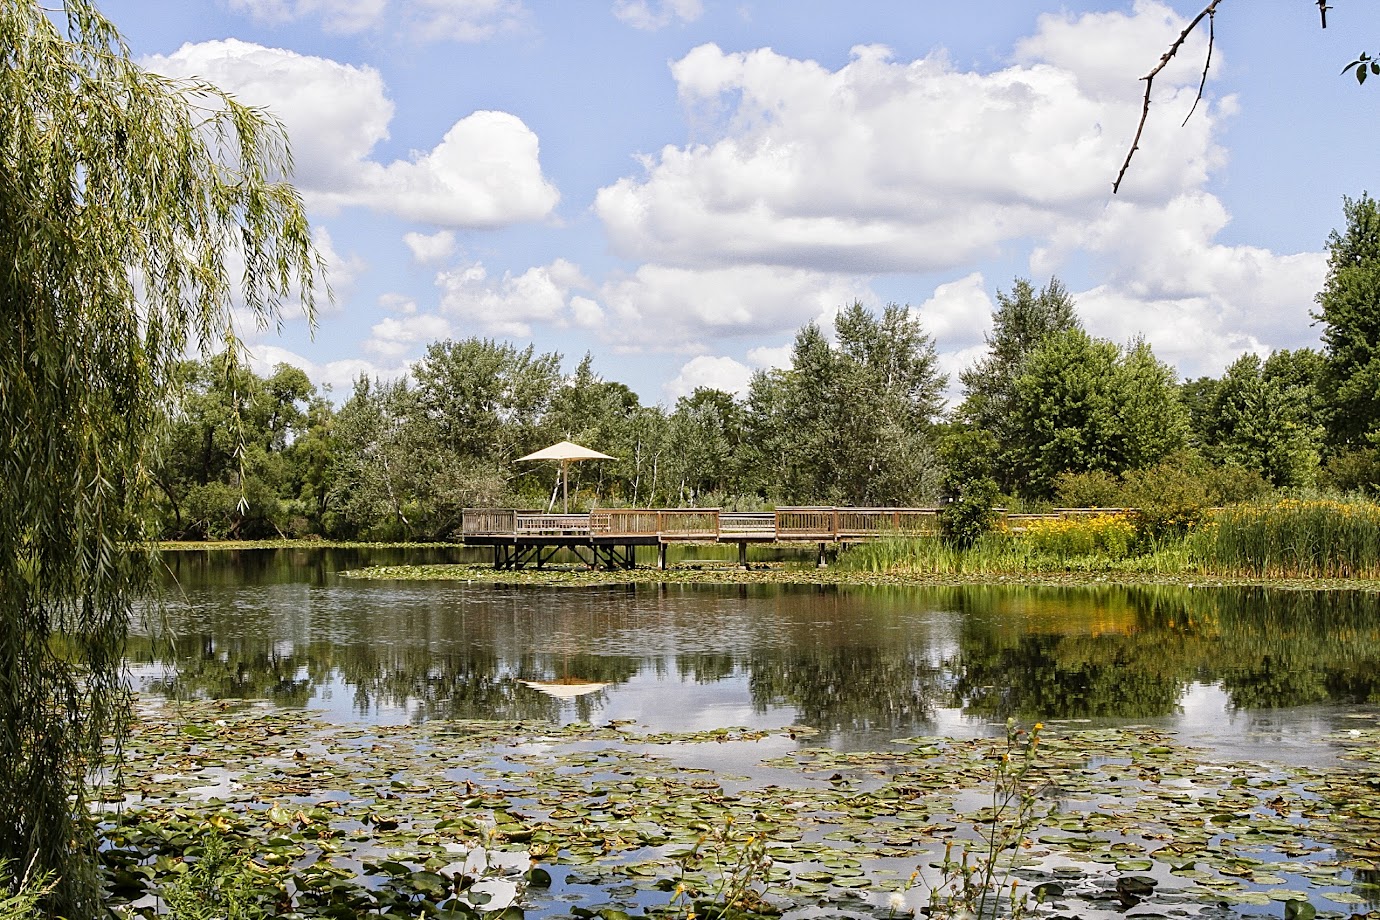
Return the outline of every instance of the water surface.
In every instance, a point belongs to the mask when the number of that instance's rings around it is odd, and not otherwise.
[[[922,735],[973,736],[999,731],[1007,718],[1091,725],[1143,724],[1169,729],[1216,755],[1238,759],[1317,762],[1319,736],[1348,728],[1352,716],[1373,713],[1380,698],[1380,599],[1369,593],[1149,587],[1026,587],[832,588],[778,586],[649,586],[578,589],[509,588],[466,583],[353,581],[338,573],[361,565],[462,561],[466,550],[264,550],[167,553],[171,580],[165,617],[168,639],[137,638],[131,654],[142,687],[169,696],[270,700],[282,706],[319,708],[344,721],[417,721],[440,718],[632,721],[650,731],[808,725],[839,749],[878,748],[895,738]]]

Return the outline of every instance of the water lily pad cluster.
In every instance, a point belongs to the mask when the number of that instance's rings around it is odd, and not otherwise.
[[[651,735],[626,722],[605,725],[434,721],[400,725],[340,725],[311,713],[204,701],[176,705],[146,701],[126,749],[125,787],[103,805],[103,853],[111,898],[125,915],[154,916],[164,887],[194,865],[208,838],[224,839],[246,856],[250,886],[270,914],[291,917],[537,917],[704,916],[731,893],[738,916],[894,917],[924,907],[944,845],[976,845],[991,826],[991,784],[1002,741],[901,738],[886,752],[848,752],[813,745],[806,728],[771,733],[738,729]],[[1021,847],[1002,855],[1049,916],[1119,916],[1128,909],[1229,916],[1252,912],[1343,917],[1380,907],[1380,728],[1371,720],[1331,740],[1352,758],[1334,769],[1209,762],[1170,736],[1149,729],[1081,730],[1075,725],[1047,726],[1031,777],[1041,805]],[[736,777],[707,768],[713,750],[764,754],[759,767]]]

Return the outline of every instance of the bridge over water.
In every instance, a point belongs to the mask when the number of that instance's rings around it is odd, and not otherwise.
[[[531,565],[540,568],[564,548],[592,567],[634,568],[636,546],[658,546],[658,568],[666,567],[666,547],[673,543],[737,544],[739,565],[746,566],[749,543],[817,543],[822,566],[825,547],[831,543],[846,544],[897,535],[939,535],[938,508],[869,508],[829,507],[782,507],[768,512],[729,512],[711,508],[643,509],[599,509],[583,514],[558,514],[512,509],[465,509],[462,519],[463,544],[492,547],[495,569],[519,569]],[[1109,513],[1118,509],[1058,509],[1048,514],[1008,514],[998,509],[1009,528],[1018,530],[1031,520]]]

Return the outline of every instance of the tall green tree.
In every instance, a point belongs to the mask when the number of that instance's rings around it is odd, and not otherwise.
[[[992,314],[993,330],[985,336],[988,354],[959,375],[966,393],[955,416],[959,425],[990,432],[1000,455],[1011,449],[1015,436],[1013,414],[1016,381],[1024,371],[1025,363],[1030,354],[1052,335],[1082,329],[1073,300],[1062,283],[1054,277],[1038,292],[1028,279],[1016,278],[1010,293],[997,291],[998,307]],[[1015,487],[1014,470],[1009,464],[998,462],[993,471],[997,482],[1008,491]]]
[[[1205,454],[1216,463],[1255,471],[1275,486],[1294,487],[1313,484],[1318,470],[1322,430],[1313,417],[1309,403],[1310,387],[1296,378],[1294,363],[1289,357],[1262,362],[1256,354],[1246,354],[1230,365],[1215,389],[1206,430]]]
[[[1343,198],[1345,229],[1330,233],[1327,279],[1316,299],[1319,308],[1313,315],[1323,326],[1322,335],[1326,365],[1324,392],[1329,408],[1329,445],[1336,450],[1374,445],[1380,435],[1380,205],[1365,192],[1359,199]]]
[[[310,413],[330,412],[303,371],[282,363],[265,379],[224,353],[203,361],[184,361],[179,371],[177,407],[160,443],[159,461],[152,470],[166,509],[163,533],[176,538],[257,538],[284,535],[290,503],[297,498],[295,459],[306,456]]]
[[[1045,287],[1037,291],[1029,280],[1017,277],[1010,293],[997,291],[998,308],[992,314],[993,330],[985,336],[988,354],[959,375],[966,392],[960,413],[966,421],[1000,436],[1000,428],[1008,419],[1015,380],[1021,372],[1026,357],[1049,335],[1081,327],[1072,298],[1058,278],[1052,278]]]
[[[700,386],[691,395],[679,398],[669,420],[669,447],[676,487],[676,504],[702,504],[705,496],[714,495],[721,499],[736,496],[740,491],[739,475],[744,426],[742,408],[729,392]]]
[[[831,344],[816,324],[808,324],[796,334],[790,370],[761,373],[753,378],[747,401],[745,425],[749,463],[763,496],[788,502],[831,503],[862,505],[919,503],[934,498],[939,487],[934,428],[946,380],[938,369],[933,343],[909,308],[891,304],[878,316],[856,302],[836,315],[837,345]]]
[[[93,837],[87,813],[89,776],[106,761],[103,742],[120,737],[128,720],[121,659],[134,601],[149,591],[153,568],[149,546],[151,444],[162,418],[169,381],[189,343],[234,342],[230,310],[236,297],[267,322],[296,290],[310,309],[317,258],[297,193],[280,180],[290,165],[285,138],[276,123],[205,85],[176,83],[140,70],[115,29],[88,0],[0,0],[0,296],[6,319],[0,326],[0,861],[60,879],[44,910],[74,918],[96,917],[99,908]]]
[[[1030,354],[1013,390],[1011,440],[1005,454],[1013,466],[1021,494],[1039,498],[1052,496],[1058,474],[1099,470],[1115,474],[1152,465],[1184,445],[1188,427],[1184,411],[1178,400],[1173,371],[1157,360],[1144,342],[1135,342],[1126,350],[1077,329],[1051,335]]]

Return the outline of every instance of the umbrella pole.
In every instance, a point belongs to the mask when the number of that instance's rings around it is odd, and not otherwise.
[[[562,461],[561,468],[562,492],[564,513],[568,515],[568,461]]]

